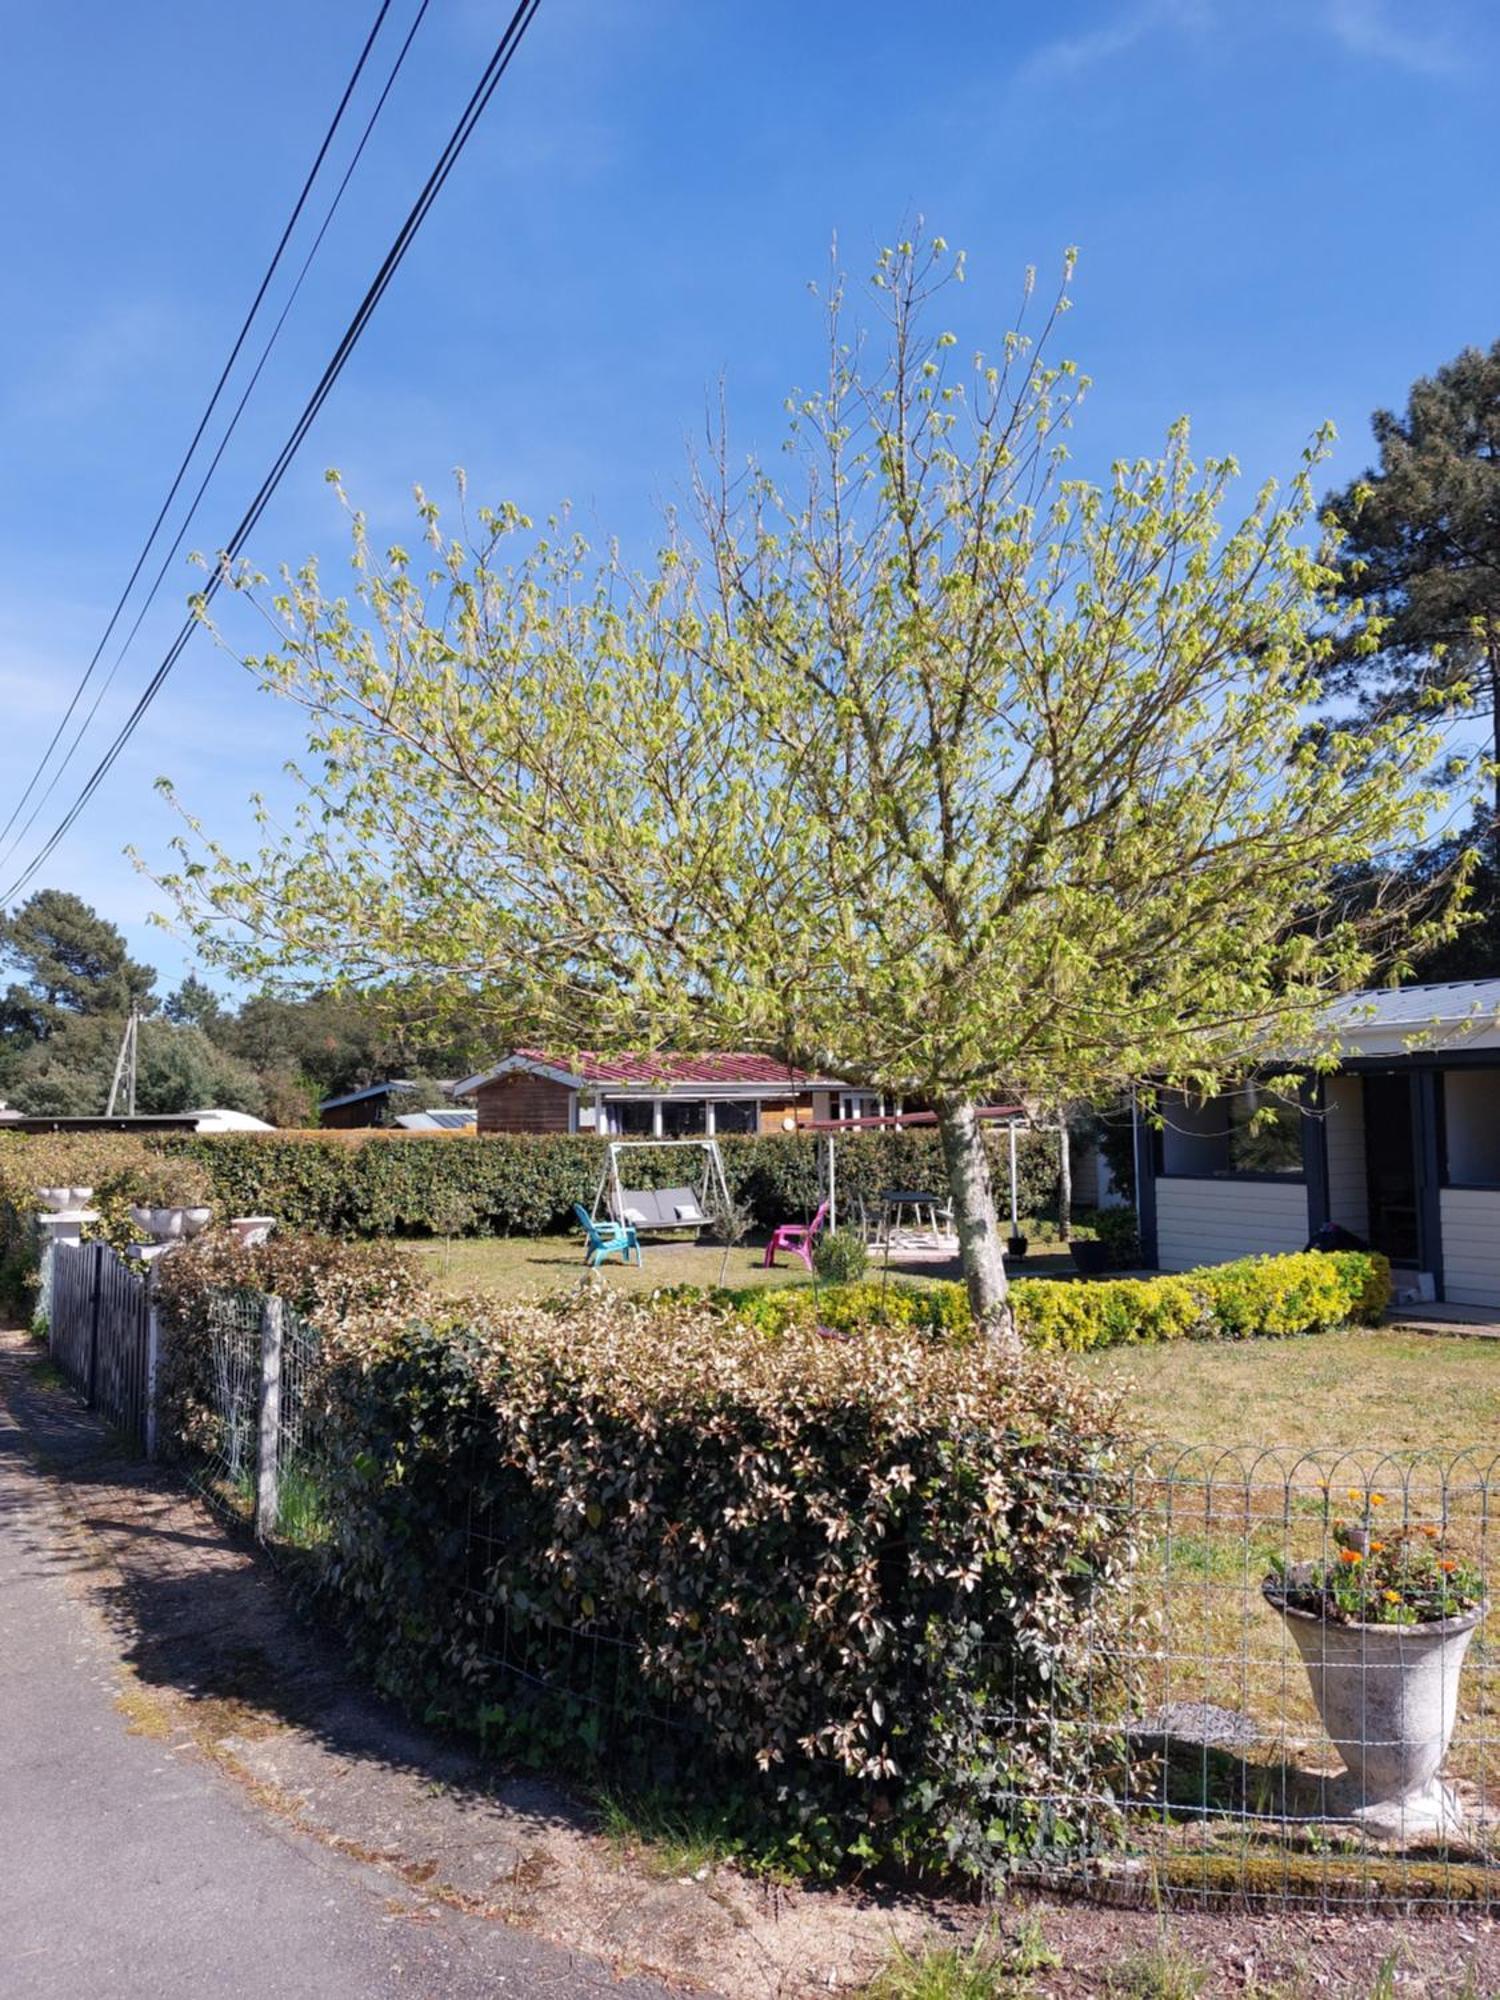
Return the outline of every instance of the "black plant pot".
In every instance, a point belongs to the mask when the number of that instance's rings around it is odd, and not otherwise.
[[[1008,1237],[1006,1248],[1007,1254],[1014,1262],[1025,1258],[1028,1247],[1028,1240],[1026,1236],[1017,1234]]]
[[[1095,1239],[1070,1240],[1069,1248],[1074,1267],[1081,1275],[1096,1276],[1105,1272],[1108,1267],[1108,1250],[1105,1242]]]

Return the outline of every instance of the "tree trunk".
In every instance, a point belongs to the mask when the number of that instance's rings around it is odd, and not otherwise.
[[[961,1261],[975,1327],[1007,1351],[1019,1354],[1022,1346],[1015,1327],[1004,1266],[1002,1244],[990,1172],[979,1119],[972,1100],[939,1102],[937,1117],[960,1246]]]
[[[1070,1136],[1066,1117],[1064,1113],[1061,1117],[1059,1153],[1059,1175],[1058,1192],[1060,1234],[1062,1241],[1067,1242],[1071,1240],[1072,1198],[1072,1179],[1070,1149]]]

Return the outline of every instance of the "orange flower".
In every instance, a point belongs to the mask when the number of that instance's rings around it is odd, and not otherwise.
[[[1353,1501],[1362,1501],[1364,1497],[1362,1490],[1357,1488],[1348,1489],[1347,1497]]]
[[[1377,1554],[1385,1552],[1386,1545],[1382,1542],[1373,1540],[1368,1544],[1370,1554]]]
[[[1380,1506],[1384,1504],[1385,1496],[1378,1492],[1374,1492],[1369,1495],[1369,1502],[1371,1506]]]
[[[1398,1604],[1402,1601],[1400,1592],[1394,1589],[1386,1589],[1383,1593],[1384,1600],[1388,1603],[1393,1604]]]
[[[1444,1559],[1439,1561],[1438,1566],[1441,1572],[1445,1574],[1451,1574],[1457,1569],[1457,1562],[1453,1559]]]
[[[1360,1553],[1352,1549],[1345,1548],[1340,1550],[1340,1561],[1351,1566],[1360,1564],[1363,1559]]]

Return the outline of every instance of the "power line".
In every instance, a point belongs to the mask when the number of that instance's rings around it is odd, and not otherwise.
[[[215,451],[108,673],[104,677],[72,740],[24,822],[0,856],[2,869],[22,844],[71,763],[111,687],[182,543],[291,311],[398,76],[431,0],[422,0],[316,234]],[[17,816],[14,811],[6,829],[0,829],[0,839]]]
[[[542,1],[520,0],[437,162],[265,480],[236,527],[200,597],[200,607],[211,601],[264,511],[336,381],[511,62]],[[167,679],[200,620],[196,610],[188,616],[111,745],[87,779],[77,799],[29,865],[0,896],[0,907],[12,900],[45,863],[94,794]]]
[[[192,438],[82,678],[37,767],[0,834],[0,840],[7,836],[40,778],[89,683],[189,467],[316,180],[392,1],[381,0],[376,17],[249,309]]]

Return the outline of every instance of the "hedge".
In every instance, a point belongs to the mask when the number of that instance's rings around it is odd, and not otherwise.
[[[623,1760],[676,1742],[685,1779],[745,1807],[785,1860],[808,1869],[885,1866],[992,1880],[1017,1858],[1078,1851],[1107,1830],[1111,1747],[1091,1725],[1103,1702],[1099,1674],[1124,1617],[1133,1532],[1127,1462],[1107,1404],[1050,1362],[1012,1363],[887,1328],[845,1345],[793,1328],[773,1342],[698,1303],[584,1292],[562,1305],[464,1306],[458,1317],[351,1322],[332,1342],[321,1507],[331,1527],[325,1594],[379,1685],[430,1719],[477,1730],[500,1752],[595,1763],[619,1781]]]
[[[1175,1276],[1091,1281],[1016,1279],[1010,1291],[1022,1340],[1037,1350],[1078,1352],[1101,1347],[1189,1339],[1282,1337],[1327,1331],[1353,1323],[1378,1324],[1390,1297],[1389,1264],[1373,1252],[1307,1253],[1251,1258]],[[769,1334],[820,1325],[835,1331],[860,1331],[875,1323],[958,1338],[972,1333],[967,1297],[962,1286],[942,1283],[925,1288],[867,1281],[850,1286],[734,1292],[721,1295],[739,1319]]]
[[[66,1179],[60,1165],[72,1147],[90,1182],[108,1171],[109,1148],[117,1148],[120,1160],[139,1161],[142,1152],[190,1157],[207,1171],[220,1215],[271,1214],[285,1230],[344,1236],[376,1236],[407,1232],[535,1235],[573,1227],[572,1203],[591,1204],[605,1163],[605,1143],[590,1136],[279,1134],[158,1135],[147,1140],[9,1135],[0,1138],[0,1184],[11,1173],[26,1190],[43,1178]],[[818,1141],[808,1136],[733,1136],[719,1141],[730,1191],[760,1228],[810,1216],[818,1202]],[[946,1186],[937,1134],[930,1129],[851,1134],[838,1140],[837,1168],[840,1197],[849,1206],[893,1186]],[[1056,1141],[1051,1135],[1026,1133],[1019,1143],[1021,1211],[1031,1216],[1056,1208]],[[669,1186],[686,1172],[682,1154],[631,1154],[631,1169],[652,1186]],[[997,1175],[1009,1177],[1003,1145],[991,1134]],[[48,1161],[47,1177],[28,1171],[29,1157]]]

